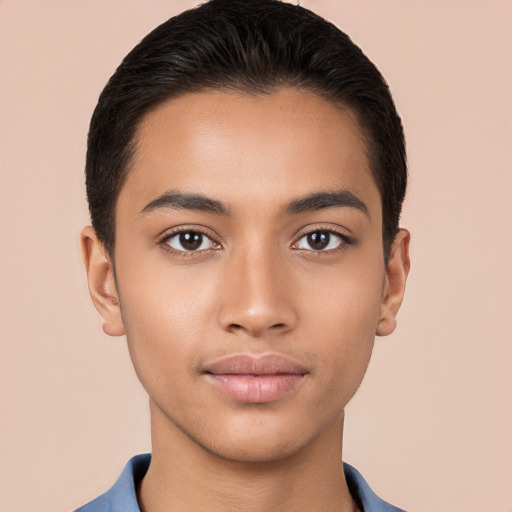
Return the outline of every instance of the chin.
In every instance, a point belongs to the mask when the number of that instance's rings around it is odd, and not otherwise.
[[[251,426],[246,423],[219,426],[215,429],[200,432],[196,432],[197,436],[193,436],[193,441],[209,453],[227,461],[242,463],[272,463],[290,458],[301,451],[304,447],[310,443],[315,436],[310,432],[296,425],[282,424],[262,419],[255,419]]]
[[[256,464],[273,463],[287,459],[298,453],[305,443],[295,443],[290,440],[282,442],[275,439],[270,440],[268,439],[259,441],[252,439],[230,441],[229,444],[225,443],[220,443],[213,446],[203,446],[209,453],[223,460],[241,463],[252,463]]]
[[[153,406],[152,421],[155,432],[166,435],[156,435],[160,439],[172,439],[171,445],[184,447],[183,443],[188,444],[191,453],[195,452],[201,457],[201,452],[222,460],[240,463],[273,463],[286,460],[304,451],[305,449],[323,438],[322,433],[334,427],[336,437],[340,436],[343,422],[343,414],[337,414],[334,418],[330,417],[322,418],[312,415],[303,416],[295,411],[286,410],[278,412],[280,407],[251,406],[239,408],[235,411],[223,411],[223,414],[216,414],[216,410],[209,410],[210,414],[202,414],[197,410],[187,409],[188,414],[174,417]],[[155,421],[158,416],[162,421]]]

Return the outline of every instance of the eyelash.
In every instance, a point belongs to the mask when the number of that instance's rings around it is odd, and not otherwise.
[[[157,243],[167,251],[178,257],[191,257],[209,250],[217,250],[221,248],[220,243],[215,240],[207,231],[197,227],[190,227],[184,226],[176,228],[171,232],[166,233]],[[331,254],[336,253],[346,249],[349,246],[354,244],[356,241],[345,233],[331,227],[328,228],[316,227],[301,234],[292,245],[292,249],[298,251],[306,251],[312,255]],[[169,240],[183,233],[191,233],[198,234],[210,240],[214,247],[198,250],[180,250],[170,247]],[[330,235],[334,235],[340,239],[339,245],[333,249],[323,250],[306,249],[294,247],[302,239],[315,233],[326,233]]]
[[[332,227],[327,228],[319,226],[302,233],[292,245],[292,249],[299,251],[304,251],[311,255],[318,256],[328,254],[334,254],[346,250],[348,246],[352,245],[356,242],[352,237],[341,231]],[[334,248],[326,250],[303,249],[298,247],[293,247],[299,243],[299,241],[315,233],[325,233],[336,236],[340,239],[340,243]]]
[[[198,227],[193,227],[181,226],[165,234],[157,243],[170,253],[179,257],[189,257],[194,256],[207,250],[217,250],[220,248],[220,244],[211,236],[211,234]],[[211,241],[214,246],[219,246],[214,248],[198,250],[178,250],[170,246],[169,241],[173,238],[184,233],[192,233],[201,235]]]

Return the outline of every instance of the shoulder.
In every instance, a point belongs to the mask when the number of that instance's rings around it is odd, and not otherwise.
[[[97,498],[76,510],[75,512],[140,512],[137,501],[136,492],[137,485],[143,477],[148,469],[151,458],[150,454],[142,454],[136,456],[129,460],[115,484],[106,492]]]
[[[405,512],[405,511],[390,504],[381,499],[374,493],[362,475],[353,467],[346,463],[344,463],[344,471],[349,489],[352,495],[362,509],[363,512]]]

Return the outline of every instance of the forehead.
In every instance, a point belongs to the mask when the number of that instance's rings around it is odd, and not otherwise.
[[[242,193],[246,200],[252,199],[262,206],[283,201],[289,197],[305,195],[313,191],[345,188],[358,195],[366,196],[367,201],[380,203],[380,198],[371,173],[363,132],[354,113],[349,109],[335,104],[313,93],[287,87],[271,94],[252,95],[213,91],[189,94],[163,103],[144,117],[139,125],[136,136],[136,148],[129,176],[118,200],[123,201],[123,196],[142,207],[163,192],[170,189],[202,194],[235,203]]]

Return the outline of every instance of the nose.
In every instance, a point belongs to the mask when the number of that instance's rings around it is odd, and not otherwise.
[[[246,250],[244,254],[235,255],[227,262],[223,281],[219,316],[222,328],[231,333],[244,334],[254,338],[262,338],[287,332],[293,329],[297,322],[297,313],[294,305],[292,283],[287,277],[286,262],[270,252]]]

